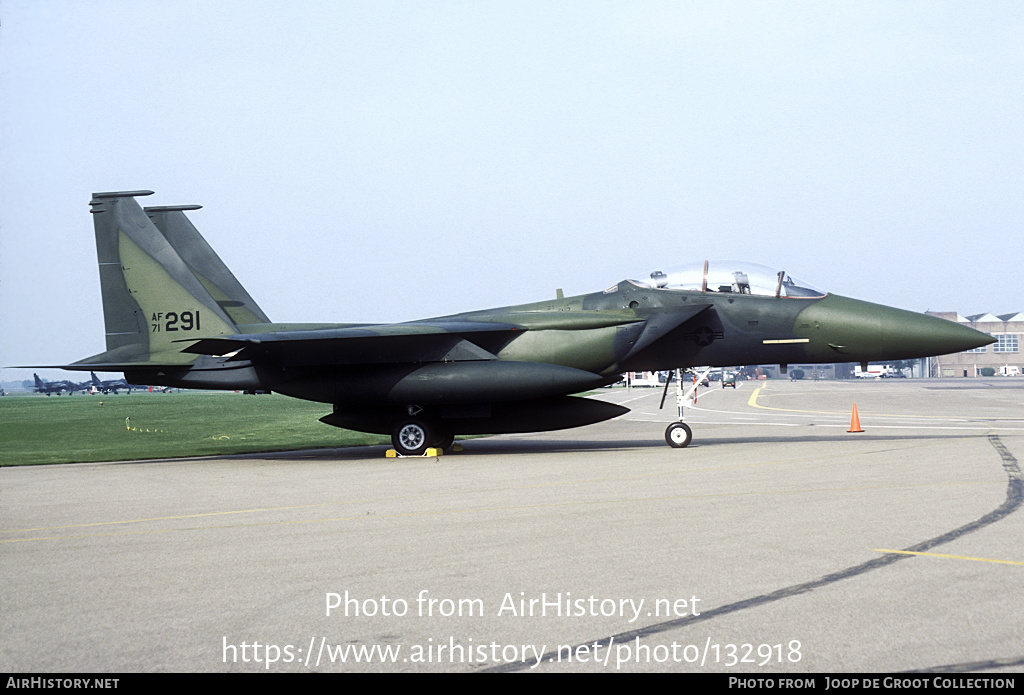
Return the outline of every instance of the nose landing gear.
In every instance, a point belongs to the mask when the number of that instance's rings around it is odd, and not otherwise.
[[[684,393],[682,381],[683,370],[679,369],[673,370],[667,379],[659,408],[663,408],[669,387],[674,376],[676,380],[676,402],[679,420],[669,425],[665,432],[665,440],[672,448],[684,448],[692,442],[692,430],[686,423],[682,422],[687,401],[694,393],[699,385],[703,382],[712,368],[707,366],[695,379],[692,387]]]

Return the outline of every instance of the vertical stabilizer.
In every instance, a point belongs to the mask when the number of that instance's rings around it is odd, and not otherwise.
[[[149,207],[143,208],[149,218],[218,304],[236,325],[243,324],[270,323],[269,319],[184,213],[184,211],[201,209],[199,205]]]
[[[104,312],[107,351],[102,357],[108,363],[186,365],[194,361],[196,356],[180,352],[189,339],[234,334],[236,325],[166,238],[162,235],[136,201],[135,196],[150,195],[151,191],[95,193],[90,203],[94,221]]]

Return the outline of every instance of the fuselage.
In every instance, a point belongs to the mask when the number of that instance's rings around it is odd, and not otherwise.
[[[632,371],[655,371],[700,365],[721,367],[763,363],[767,364],[857,362],[916,358],[962,351],[990,342],[990,337],[955,323],[909,311],[831,294],[815,297],[784,297],[652,288],[626,281],[605,292],[460,315],[469,320],[522,321],[538,327],[506,345],[497,355],[502,359],[550,362],[604,374]],[[690,315],[697,306],[703,308],[637,352],[632,349],[652,319],[672,326],[671,315]],[[585,327],[584,321],[574,319],[586,315],[595,327]]]
[[[383,406],[505,402],[542,398],[581,391],[612,382],[624,371],[657,371],[701,365],[722,367],[766,363],[862,362],[914,358],[966,350],[991,340],[984,334],[948,321],[900,309],[829,294],[816,297],[777,297],[734,293],[653,288],[625,280],[608,291],[431,319],[431,324],[489,323],[518,329],[476,339],[481,357],[372,362],[355,365],[250,364],[217,357],[201,357],[191,368],[148,378],[148,382],[172,386],[274,390],[291,396],[344,406],[348,404]],[[260,325],[264,333],[270,328],[289,335],[310,335],[352,325]]]

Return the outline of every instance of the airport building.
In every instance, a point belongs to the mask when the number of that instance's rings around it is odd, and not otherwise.
[[[929,315],[963,324],[996,338],[997,342],[971,351],[930,358],[929,376],[938,377],[1014,376],[1024,374],[1024,354],[1020,352],[1021,339],[1024,334],[1024,316],[1022,312],[1000,315],[986,313],[969,316],[964,316],[956,312],[928,312]]]

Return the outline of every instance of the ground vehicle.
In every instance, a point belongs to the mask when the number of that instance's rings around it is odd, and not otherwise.
[[[736,378],[734,374],[727,374],[723,376],[722,383],[722,388],[731,387],[735,389],[736,387]]]
[[[857,378],[885,378],[893,376],[893,369],[888,365],[867,365],[866,369],[859,365],[855,367],[854,376]]]

